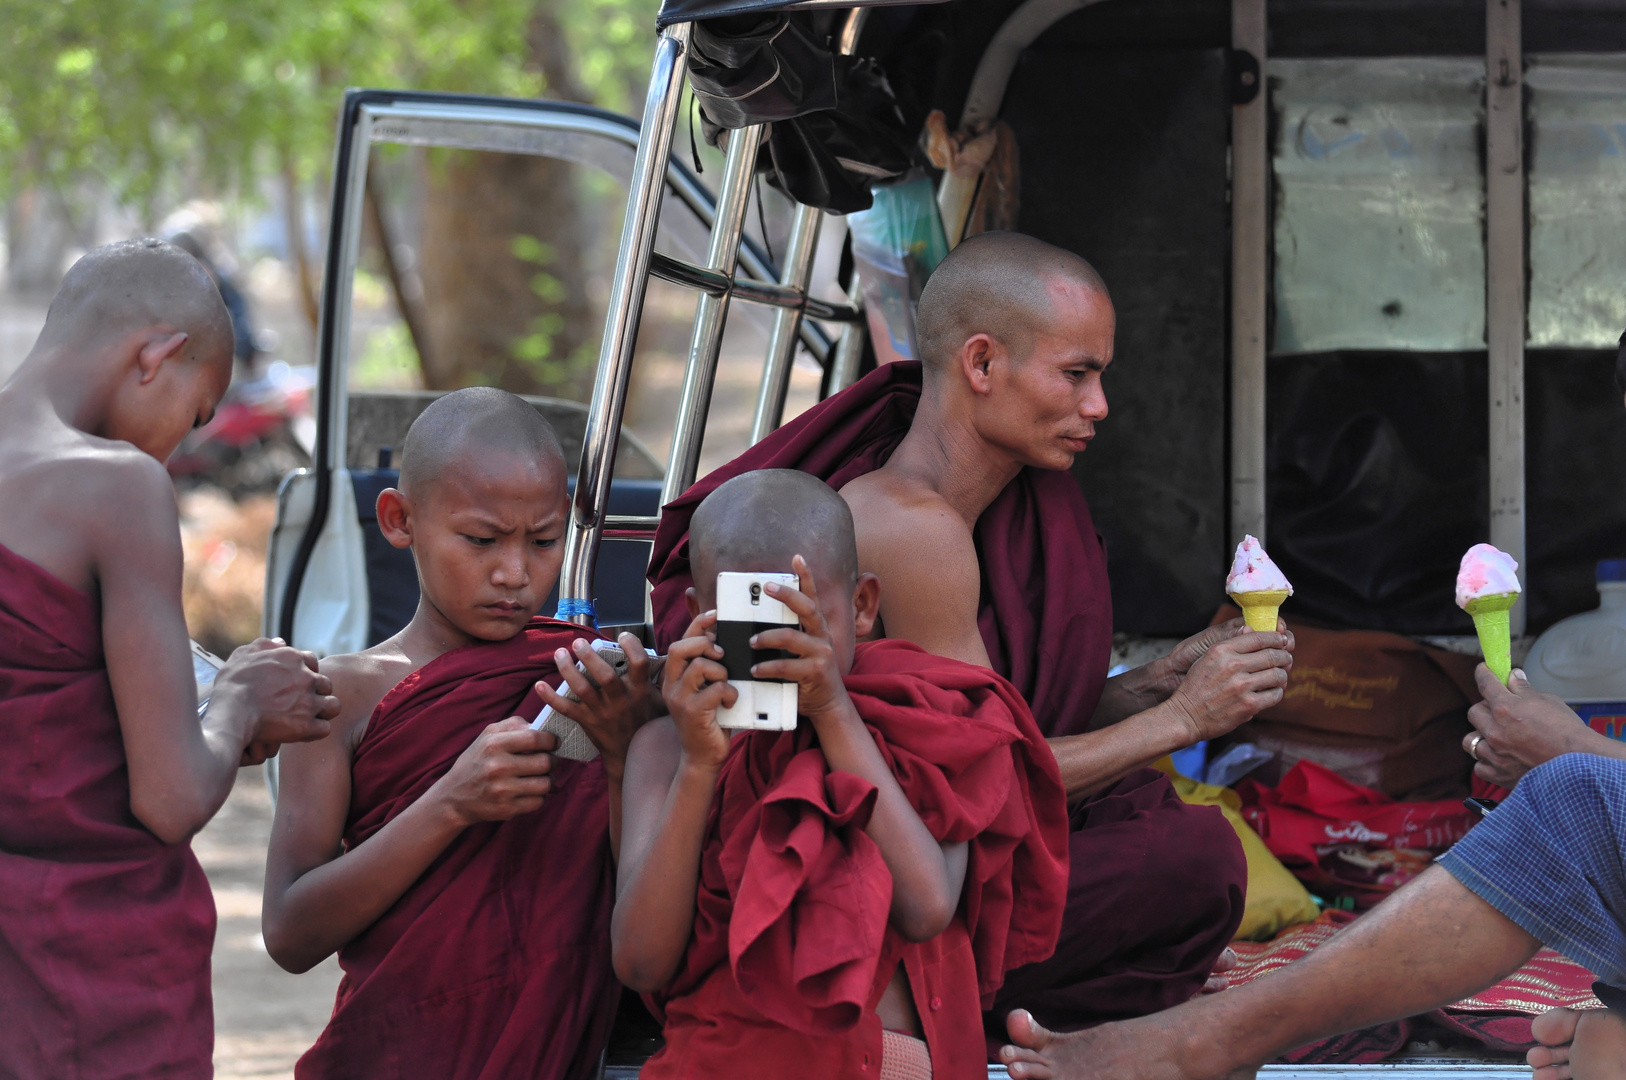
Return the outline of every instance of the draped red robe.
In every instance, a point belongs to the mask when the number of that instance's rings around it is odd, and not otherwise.
[[[344,973],[329,1026],[296,1066],[296,1077],[507,1080],[584,1078],[594,1074],[619,994],[610,963],[609,922],[613,899],[608,831],[607,784],[603,764],[554,759],[553,790],[541,810],[498,823],[480,823],[465,830],[386,914],[338,953]],[[537,617],[513,640],[469,645],[443,655],[404,679],[375,708],[355,753],[345,847],[361,845],[436,782],[486,726],[511,715],[535,714],[540,705],[531,687],[540,678],[558,679],[552,653],[591,632],[573,624]]]
[[[166,845],[140,824],[131,811],[127,762],[103,654],[99,601],[0,545],[0,901],[0,1076],[30,1080],[209,1077],[212,1073],[213,1018],[209,970],[216,915],[209,885],[188,844]]]
[[[1217,808],[1185,806],[1161,772],[1140,770],[1072,808],[1071,878],[1061,939],[1052,958],[1012,973],[995,1004],[996,1022],[1012,1007],[1030,1008],[1043,1023],[1063,1027],[1154,1012],[1181,1002],[1198,992],[1242,918],[1247,869],[1238,840]],[[1022,693],[1045,737],[1063,736],[1087,731],[1105,684],[1112,643],[1112,619],[1105,551],[1082,493],[1069,473],[1025,469],[981,516],[974,532],[982,576],[979,627],[993,667]],[[683,592],[692,582],[688,553],[688,522],[698,504],[727,479],[760,468],[796,468],[819,477],[837,489],[884,464],[908,431],[920,398],[921,376],[918,362],[886,363],[850,388],[820,403],[700,481],[664,509],[650,564],[655,633],[663,650],[688,625]]]
[[[707,825],[693,935],[678,977],[652,1001],[664,1021],[665,1046],[642,1070],[646,1080],[748,1076],[873,1077],[879,1074],[882,1028],[874,1010],[900,961],[904,965],[938,1080],[985,1077],[981,1015],[1009,970],[1051,954],[1060,927],[1067,870],[1067,817],[1060,773],[1024,701],[1010,684],[986,669],[931,655],[904,641],[860,644],[847,689],[905,794],[939,842],[968,842],[967,875],[959,911],[945,932],[923,943],[908,944],[888,925],[892,880],[878,847],[865,832],[877,789],[852,773],[829,771],[810,722],[790,732],[753,732],[735,739],[722,770]]]

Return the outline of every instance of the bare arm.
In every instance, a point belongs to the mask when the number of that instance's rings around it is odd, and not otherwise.
[[[132,463],[108,466],[88,504],[96,507],[97,521],[83,523],[88,535],[95,536],[93,555],[101,597],[104,652],[129,768],[132,813],[164,842],[179,843],[200,829],[222,805],[251,744],[262,747],[245,760],[261,760],[280,743],[322,737],[339,708],[328,679],[316,671],[315,657],[263,639],[237,650],[218,676],[201,724],[181,598],[182,554],[173,490],[161,464],[145,456]]]
[[[539,809],[551,786],[549,751],[557,746],[553,735],[531,730],[523,720],[510,718],[488,727],[425,794],[356,848],[344,853],[341,840],[351,798],[352,739],[357,720],[318,743],[290,747],[283,757],[281,786],[268,854],[261,926],[268,953],[287,971],[305,972],[367,929],[397,901],[460,833],[476,821],[502,820]]]
[[[812,577],[802,556],[796,556],[792,567],[802,583],[802,592],[770,583],[766,590],[795,611],[804,630],[789,628],[762,632],[751,641],[754,648],[790,650],[796,658],[770,661],[752,668],[757,677],[795,680],[799,685],[799,709],[815,727],[829,768],[852,772],[877,787],[877,804],[865,830],[879,847],[893,879],[891,923],[907,941],[924,941],[942,932],[958,908],[966,868],[967,848],[964,843],[940,845],[925,826],[903,792],[846,691]]]
[[[738,694],[726,683],[726,671],[715,659],[721,655],[709,633],[716,620],[714,611],[692,621],[685,637],[670,648],[664,674],[664,696],[673,718],[644,725],[631,740],[624,784],[624,827],[616,905],[612,920],[612,960],[617,977],[634,992],[650,992],[668,984],[679,970],[692,931],[700,861],[706,822],[722,763],[728,754],[729,736],[715,723],[718,704],[732,704]]]

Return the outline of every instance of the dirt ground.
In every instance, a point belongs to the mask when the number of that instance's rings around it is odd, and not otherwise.
[[[316,1040],[330,1014],[341,971],[332,957],[311,971],[295,977],[279,968],[266,953],[260,929],[265,853],[271,825],[271,802],[262,766],[241,770],[233,792],[217,817],[194,839],[193,846],[211,883],[219,917],[213,960],[216,1034],[215,1063],[217,1080],[292,1078],[294,1061]]]

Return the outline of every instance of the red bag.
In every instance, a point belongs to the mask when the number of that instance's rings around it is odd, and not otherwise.
[[[1370,907],[1426,868],[1432,859],[1463,837],[1474,823],[1473,814],[1458,801],[1396,802],[1380,792],[1353,783],[1311,761],[1299,761],[1274,789],[1249,780],[1237,785],[1244,804],[1241,813],[1270,849],[1295,875],[1324,897],[1350,895],[1358,908]]]

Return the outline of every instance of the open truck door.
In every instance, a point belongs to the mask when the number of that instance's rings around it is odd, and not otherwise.
[[[398,449],[412,420],[436,396],[431,392],[353,389],[351,375],[360,338],[352,326],[354,292],[370,170],[376,147],[390,145],[474,152],[536,155],[568,163],[577,182],[613,181],[624,186],[634,171],[639,126],[625,116],[571,103],[358,89],[347,94],[340,121],[318,333],[317,438],[312,469],[292,473],[281,487],[268,561],[263,630],[323,655],[366,648],[402,628],[418,601],[411,554],[387,546],[372,520],[374,499],[398,474],[391,450]],[[592,591],[605,625],[638,626],[644,622],[644,569],[666,470],[662,462],[629,432],[614,430],[606,438],[614,473],[605,490],[615,536],[604,542],[604,555]],[[693,259],[703,247],[715,212],[713,197],[688,168],[674,161],[658,186],[666,207],[661,243]],[[580,401],[530,399],[557,429],[572,464],[581,457],[590,412]],[[814,323],[798,324],[785,344],[786,360],[798,339],[822,363],[831,353],[831,338]],[[741,251],[741,268],[760,281],[774,282],[777,272],[759,245],[746,242]]]

